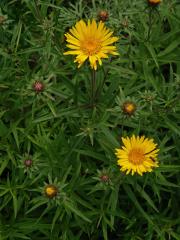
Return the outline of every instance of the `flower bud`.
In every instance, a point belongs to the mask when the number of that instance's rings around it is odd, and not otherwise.
[[[122,109],[124,113],[130,116],[133,115],[136,110],[136,106],[135,103],[129,101],[124,103],[123,104]]]
[[[98,15],[99,20],[100,20],[104,22],[108,20],[109,15],[107,11],[105,10],[101,10]]]
[[[31,167],[33,162],[31,159],[27,159],[24,161],[24,165],[27,167]]]
[[[43,91],[44,89],[44,84],[40,81],[36,81],[33,85],[33,90],[37,93],[39,93]]]
[[[48,198],[52,198],[56,196],[57,196],[58,190],[58,188],[54,185],[50,184],[46,186],[44,192],[45,190],[45,193]]]
[[[148,0],[149,5],[152,6],[156,6],[161,3],[161,0]]]
[[[102,182],[108,182],[109,180],[109,176],[107,175],[102,175],[100,178]]]

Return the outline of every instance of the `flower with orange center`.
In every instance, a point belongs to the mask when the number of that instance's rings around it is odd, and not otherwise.
[[[144,172],[150,172],[152,171],[154,167],[158,167],[157,154],[159,150],[155,147],[158,145],[154,143],[153,139],[149,139],[144,137],[145,136],[139,137],[140,136],[135,137],[134,134],[131,138],[127,137],[128,138],[122,138],[122,139],[124,146],[121,147],[123,148],[118,149],[117,148],[115,153],[118,159],[117,164],[121,167],[120,170],[126,172],[127,175],[131,172],[133,176],[135,172],[136,173],[142,176]]]
[[[161,3],[161,0],[148,0],[148,2],[151,6],[155,6]]]
[[[45,195],[49,198],[53,198],[53,197],[57,196],[58,192],[58,188],[54,185],[52,184],[48,184],[50,185],[46,185],[44,191],[45,191]]]
[[[122,109],[124,113],[129,115],[133,115],[136,110],[136,106],[135,103],[128,101],[126,102],[124,102],[122,106]]]
[[[118,37],[112,37],[113,32],[106,28],[103,22],[101,21],[97,24],[94,18],[91,22],[89,19],[87,24],[82,20],[78,21],[74,27],[68,31],[71,33],[65,33],[66,41],[68,42],[67,47],[71,49],[71,50],[64,53],[64,55],[77,55],[74,62],[77,62],[79,67],[88,59],[89,59],[90,65],[94,70],[97,70],[97,61],[101,66],[102,64],[102,58],[108,58],[108,54],[117,55],[118,55],[117,50],[115,46],[111,45],[118,40]]]

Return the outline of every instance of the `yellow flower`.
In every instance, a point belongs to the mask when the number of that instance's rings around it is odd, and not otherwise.
[[[117,50],[115,46],[111,45],[118,40],[118,37],[112,37],[113,32],[106,28],[103,22],[101,21],[97,24],[94,18],[91,22],[89,19],[87,24],[82,20],[78,21],[75,26],[70,29],[70,33],[65,33],[66,41],[68,42],[67,47],[71,49],[73,49],[72,50],[65,52],[64,55],[77,55],[74,62],[77,62],[79,68],[88,58],[90,63],[92,69],[98,70],[97,69],[97,61],[101,66],[102,64],[101,58],[108,58],[108,54],[117,55],[118,55]]]
[[[54,185],[53,184],[49,184],[45,187],[45,191],[44,189],[46,195],[48,198],[52,198],[56,196],[58,192],[58,188]]]
[[[131,138],[127,137],[128,138],[122,138],[122,139],[124,146],[121,147],[123,148],[118,149],[117,148],[115,153],[118,159],[117,164],[121,167],[120,170],[126,172],[127,175],[131,172],[133,176],[135,172],[141,175],[146,172],[151,172],[154,167],[158,167],[157,154],[159,150],[160,149],[156,149],[157,144],[154,143],[153,139],[149,139],[144,137],[145,136],[139,137],[140,136],[135,137],[134,134]]]
[[[124,113],[129,115],[129,116],[133,115],[136,110],[136,106],[135,103],[128,101],[126,102],[124,102],[122,108],[122,109]]]

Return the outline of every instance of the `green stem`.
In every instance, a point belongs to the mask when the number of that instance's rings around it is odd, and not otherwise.
[[[95,97],[96,93],[95,95],[96,87],[96,72],[93,68],[92,70],[91,79],[91,106],[94,107],[95,99]]]
[[[34,1],[35,5],[35,8],[37,16],[38,17],[40,22],[42,23],[43,21],[43,19],[41,15],[40,10],[38,5],[37,0]]]
[[[102,82],[98,88],[96,92],[95,98],[98,99],[101,94],[103,88],[109,72],[109,69],[105,71],[103,68],[104,76],[104,78]]]
[[[153,10],[151,7],[149,13],[149,17],[148,26],[149,24],[147,36],[147,41],[149,41],[152,27],[152,19],[153,21],[152,16]]]

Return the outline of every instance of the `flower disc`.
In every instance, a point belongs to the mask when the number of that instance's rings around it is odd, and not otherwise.
[[[137,174],[141,175],[146,172],[151,172],[154,167],[158,167],[157,156],[159,149],[156,149],[157,144],[154,143],[153,139],[149,139],[144,137],[145,136],[139,137],[140,136],[135,137],[134,134],[131,138],[127,137],[128,138],[122,138],[122,139],[124,146],[121,147],[123,148],[118,149],[117,148],[115,153],[118,159],[117,164],[121,167],[120,169],[128,174],[131,172],[132,176],[135,173],[139,173]]]

